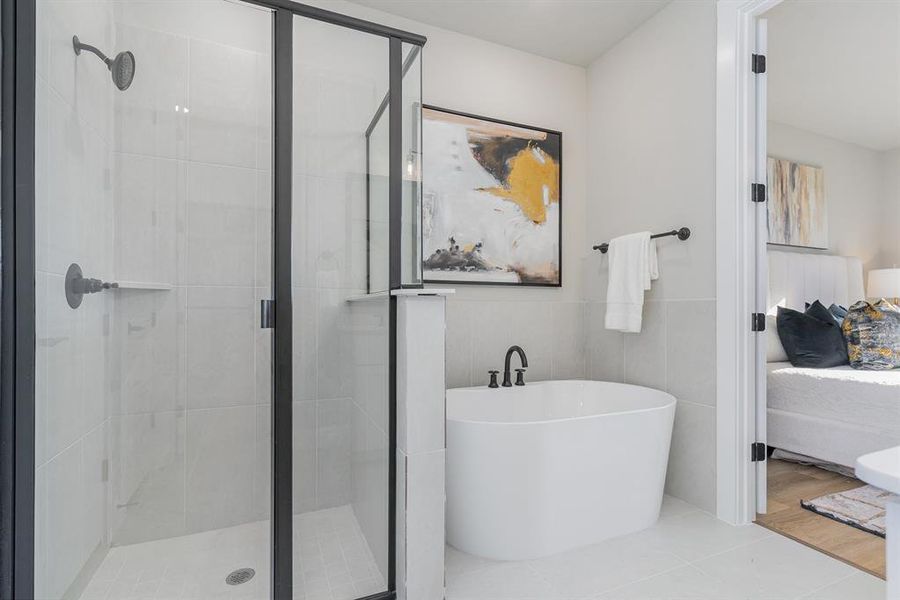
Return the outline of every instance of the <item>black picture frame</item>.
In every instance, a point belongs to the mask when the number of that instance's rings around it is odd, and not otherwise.
[[[557,136],[559,141],[559,222],[557,234],[558,240],[558,259],[559,273],[557,281],[552,283],[538,282],[515,282],[467,281],[456,279],[429,278],[423,265],[423,284],[432,284],[478,286],[499,286],[561,288],[563,284],[563,178],[563,133],[557,130],[500,119],[446,108],[429,104],[423,104],[423,137],[427,129],[424,111],[432,111],[524,129],[542,132]],[[428,173],[423,168],[423,181],[427,179]],[[424,238],[423,242],[423,263],[426,259],[424,252]]]

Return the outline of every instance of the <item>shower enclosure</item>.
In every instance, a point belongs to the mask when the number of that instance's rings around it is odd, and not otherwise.
[[[285,0],[191,0],[172,3],[144,0],[11,0],[2,4],[3,45],[2,368],[1,525],[12,543],[0,545],[0,597],[55,599],[183,598],[390,598],[394,595],[396,340],[396,288],[421,286],[419,153],[422,37]]]

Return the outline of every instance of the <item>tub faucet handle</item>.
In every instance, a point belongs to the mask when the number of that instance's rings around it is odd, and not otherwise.
[[[498,373],[499,375],[499,370],[489,370],[488,372],[490,376],[490,382],[488,386],[490,388],[497,388],[499,387],[497,379]]]
[[[516,379],[515,386],[525,386],[524,375],[526,369],[522,368],[515,369],[516,373]]]

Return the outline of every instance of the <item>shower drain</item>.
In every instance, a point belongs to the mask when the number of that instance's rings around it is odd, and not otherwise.
[[[255,570],[251,568],[241,568],[231,572],[226,578],[225,580],[228,585],[239,585],[245,583],[254,577],[255,573]]]

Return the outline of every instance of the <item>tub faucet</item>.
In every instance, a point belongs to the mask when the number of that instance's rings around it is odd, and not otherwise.
[[[505,387],[510,387],[513,385],[511,381],[510,361],[513,353],[517,353],[519,356],[522,368],[517,370],[517,379],[515,385],[520,386],[524,386],[524,372],[528,365],[527,358],[523,349],[517,345],[513,345],[506,351],[504,374],[502,386]]]

